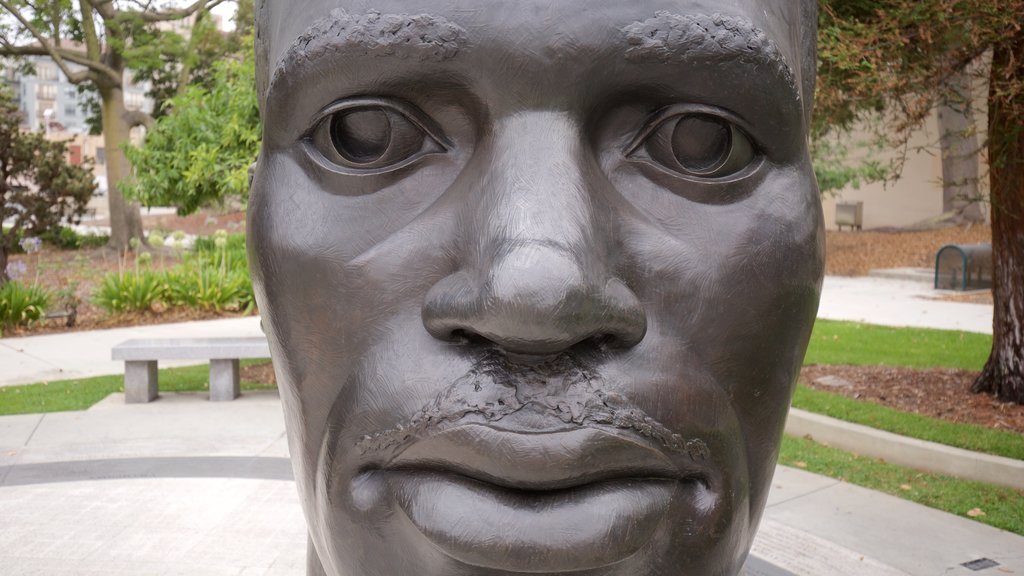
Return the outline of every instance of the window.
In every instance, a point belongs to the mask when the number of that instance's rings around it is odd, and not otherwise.
[[[70,117],[76,116],[78,112],[77,106],[73,104],[66,104],[64,110],[64,115]]]
[[[37,78],[42,81],[53,81],[57,79],[57,71],[55,66],[51,64],[40,64],[36,66]]]
[[[145,103],[145,98],[142,93],[134,92],[127,92],[125,95],[125,105],[128,110],[137,110],[142,108]]]
[[[57,87],[53,84],[38,84],[36,88],[36,95],[39,100],[55,100],[57,93]]]
[[[105,164],[105,147],[97,147],[95,153],[96,151],[96,164],[101,166]]]

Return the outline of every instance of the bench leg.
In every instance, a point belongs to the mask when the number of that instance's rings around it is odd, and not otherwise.
[[[124,386],[126,403],[147,403],[156,400],[158,392],[158,374],[156,361],[125,361],[125,370]]]
[[[233,400],[240,395],[240,390],[239,359],[230,360],[214,359],[210,361],[210,401],[228,401]]]

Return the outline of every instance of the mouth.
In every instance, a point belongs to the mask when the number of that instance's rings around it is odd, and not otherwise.
[[[627,435],[590,427],[557,432],[527,433],[502,430],[489,425],[469,424],[452,428],[415,442],[382,466],[365,470],[354,479],[353,488],[358,491],[372,485],[383,487],[406,517],[408,529],[414,530],[447,555],[467,565],[514,572],[559,572],[592,569],[621,562],[641,551],[653,539],[666,514],[685,514],[696,532],[710,523],[720,502],[720,480],[708,464],[680,455],[673,457]]]

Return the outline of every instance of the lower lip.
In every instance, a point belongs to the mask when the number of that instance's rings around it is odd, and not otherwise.
[[[408,470],[385,472],[391,493],[415,529],[446,554],[464,564],[485,568],[517,572],[556,572],[592,569],[617,563],[633,555],[651,540],[670,504],[681,501],[696,518],[706,517],[715,499],[702,482],[664,479],[616,479],[563,490],[543,491],[523,491],[499,487],[459,475],[442,472]]]

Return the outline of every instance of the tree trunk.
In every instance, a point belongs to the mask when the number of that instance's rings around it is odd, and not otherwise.
[[[7,268],[9,259],[8,250],[6,245],[0,245],[0,287],[7,283],[10,279],[7,273]]]
[[[123,147],[129,140],[130,125],[126,117],[123,92],[120,87],[100,88],[102,104],[102,117],[106,155],[109,205],[111,228],[111,246],[122,252],[128,246],[131,238],[143,239],[143,230],[139,205],[134,202],[128,202],[121,193],[119,187],[120,183],[130,175],[130,165],[123,151]]]
[[[942,102],[938,110],[938,118],[942,159],[943,181],[943,213],[955,212],[967,221],[975,222],[985,221],[981,207],[979,189],[979,165],[978,154],[980,150],[973,113],[971,77],[965,69],[946,80]]]
[[[971,391],[992,393],[1002,401],[1024,404],[1024,169],[1024,66],[1024,30],[1020,30],[1005,42],[994,47],[989,98],[989,155],[991,167],[991,185],[994,281],[993,286],[994,303],[993,348],[985,368],[973,386]]]

